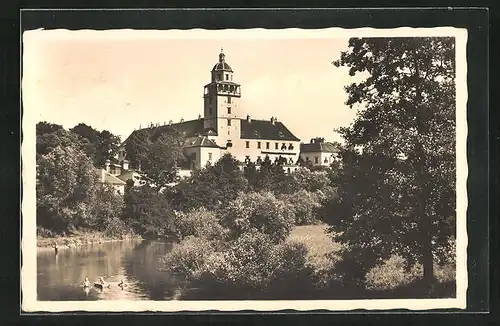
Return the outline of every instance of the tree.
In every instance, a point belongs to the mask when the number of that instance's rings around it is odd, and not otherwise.
[[[142,165],[142,170],[146,177],[151,181],[150,184],[154,186],[159,191],[171,183],[177,181],[178,175],[178,170],[179,162],[184,158],[183,151],[183,147],[184,139],[181,134],[176,131],[165,132],[151,142],[149,149],[145,156],[147,158]]]
[[[409,267],[419,261],[423,266],[423,282],[430,287],[434,280],[434,258],[439,259],[440,248],[447,245],[455,230],[455,48],[454,38],[434,37],[430,38],[352,38],[349,42],[349,49],[341,54],[335,65],[348,67],[351,76],[361,73],[368,77],[344,87],[349,96],[346,104],[352,107],[362,104],[353,125],[338,130],[345,140],[345,145],[341,151],[342,167],[334,182],[338,187],[338,199],[329,202],[326,209],[332,231],[342,232],[338,239],[346,243],[349,251],[354,254],[356,267],[366,270],[392,254],[399,254],[407,260]]]
[[[205,207],[216,208],[225,206],[229,202],[237,197],[239,193],[248,189],[248,182],[245,178],[243,173],[239,168],[239,163],[234,157],[229,154],[225,154],[213,165],[201,170],[194,171],[191,177],[181,181],[174,189],[176,205],[178,209],[183,210],[194,208]]]
[[[118,150],[120,143],[120,137],[111,133],[107,130],[104,130],[98,133],[99,144],[98,142],[97,146],[97,151],[98,155],[96,163],[100,166],[104,164],[106,160],[114,157]]]
[[[92,151],[87,151],[90,155],[94,162],[94,165],[99,166],[103,166],[107,159],[112,159],[114,155],[115,155],[120,143],[120,138],[117,136],[106,130],[100,132],[97,130],[83,123],[80,123],[74,127],[69,130],[80,137],[80,139],[88,141],[92,147]]]
[[[52,133],[58,130],[62,130],[64,128],[60,125],[51,123],[44,121],[40,122],[38,122],[36,126],[36,133],[37,137],[39,137],[43,135]]]
[[[52,149],[48,154],[40,155],[38,162],[37,195],[37,221],[39,225],[58,232],[70,231],[82,226],[90,226],[96,224],[92,220],[96,218],[93,205],[98,187],[99,176],[93,167],[91,160],[86,156],[84,152],[74,146],[58,146]]]
[[[129,225],[138,233],[147,237],[163,237],[175,234],[175,226],[173,222],[175,216],[170,201],[162,193],[158,193],[156,189],[147,184],[140,187],[134,187],[128,184],[124,196],[125,208],[124,215]]]

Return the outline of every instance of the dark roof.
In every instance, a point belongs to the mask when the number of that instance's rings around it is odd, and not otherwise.
[[[185,140],[184,147],[210,147],[217,148],[219,147],[215,142],[211,140],[206,137],[190,137]]]
[[[253,120],[241,119],[241,139],[255,139],[272,140],[295,141],[299,141],[301,140],[294,135],[288,130],[284,124],[276,121],[274,124],[269,120]]]
[[[217,62],[219,63],[215,64],[212,70],[213,71],[228,71],[233,72],[232,68],[225,62]]]
[[[195,120],[185,121],[183,122],[150,127],[136,130],[121,144],[123,145],[136,133],[140,131],[146,131],[152,136],[156,134],[160,134],[164,132],[168,132],[170,130],[176,130],[184,135],[184,137],[192,137],[197,136],[203,134],[205,130],[204,125],[204,119],[197,119]]]
[[[336,146],[332,143],[326,142],[315,142],[313,143],[305,143],[300,145],[300,152],[320,152],[333,153],[338,152],[338,150]]]

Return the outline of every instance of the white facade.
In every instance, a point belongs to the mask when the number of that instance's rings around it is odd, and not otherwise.
[[[203,168],[208,164],[212,165],[220,159],[221,155],[221,149],[214,147],[200,147],[190,147],[184,148],[184,154],[187,156],[192,158],[190,169],[194,170],[195,169],[199,169]]]
[[[311,162],[313,166],[328,166],[336,160],[336,158],[335,153],[325,152],[302,152],[304,153],[300,153],[300,155],[301,159],[305,162]]]

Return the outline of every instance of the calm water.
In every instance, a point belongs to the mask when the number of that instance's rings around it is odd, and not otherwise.
[[[166,254],[171,248],[171,244],[152,241],[122,241],[63,249],[56,255],[53,250],[41,251],[37,253],[37,284],[38,300],[116,300],[120,299],[137,300],[170,300],[178,298],[180,292],[179,288],[180,280],[160,270],[161,265],[158,259]],[[86,289],[81,286],[87,276],[91,283],[98,280],[102,276],[111,287],[100,290],[94,287]],[[124,277],[128,286],[122,290],[117,285]]]

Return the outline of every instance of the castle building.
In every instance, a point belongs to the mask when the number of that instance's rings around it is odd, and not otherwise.
[[[210,82],[203,87],[203,116],[200,115],[197,119],[175,123],[171,121],[167,124],[151,126],[139,130],[146,130],[152,135],[174,129],[182,133],[185,138],[184,153],[188,161],[188,169],[198,169],[215,162],[226,153],[229,153],[242,163],[251,161],[257,165],[268,157],[273,162],[280,160],[287,171],[293,170],[297,165],[300,149],[300,140],[284,124],[273,117],[264,120],[252,118],[241,106],[242,86],[237,83],[233,69],[226,61],[225,54],[221,51],[218,61],[211,70]],[[125,145],[127,141],[136,131],[134,131],[119,149],[118,160],[122,161],[126,158]]]

